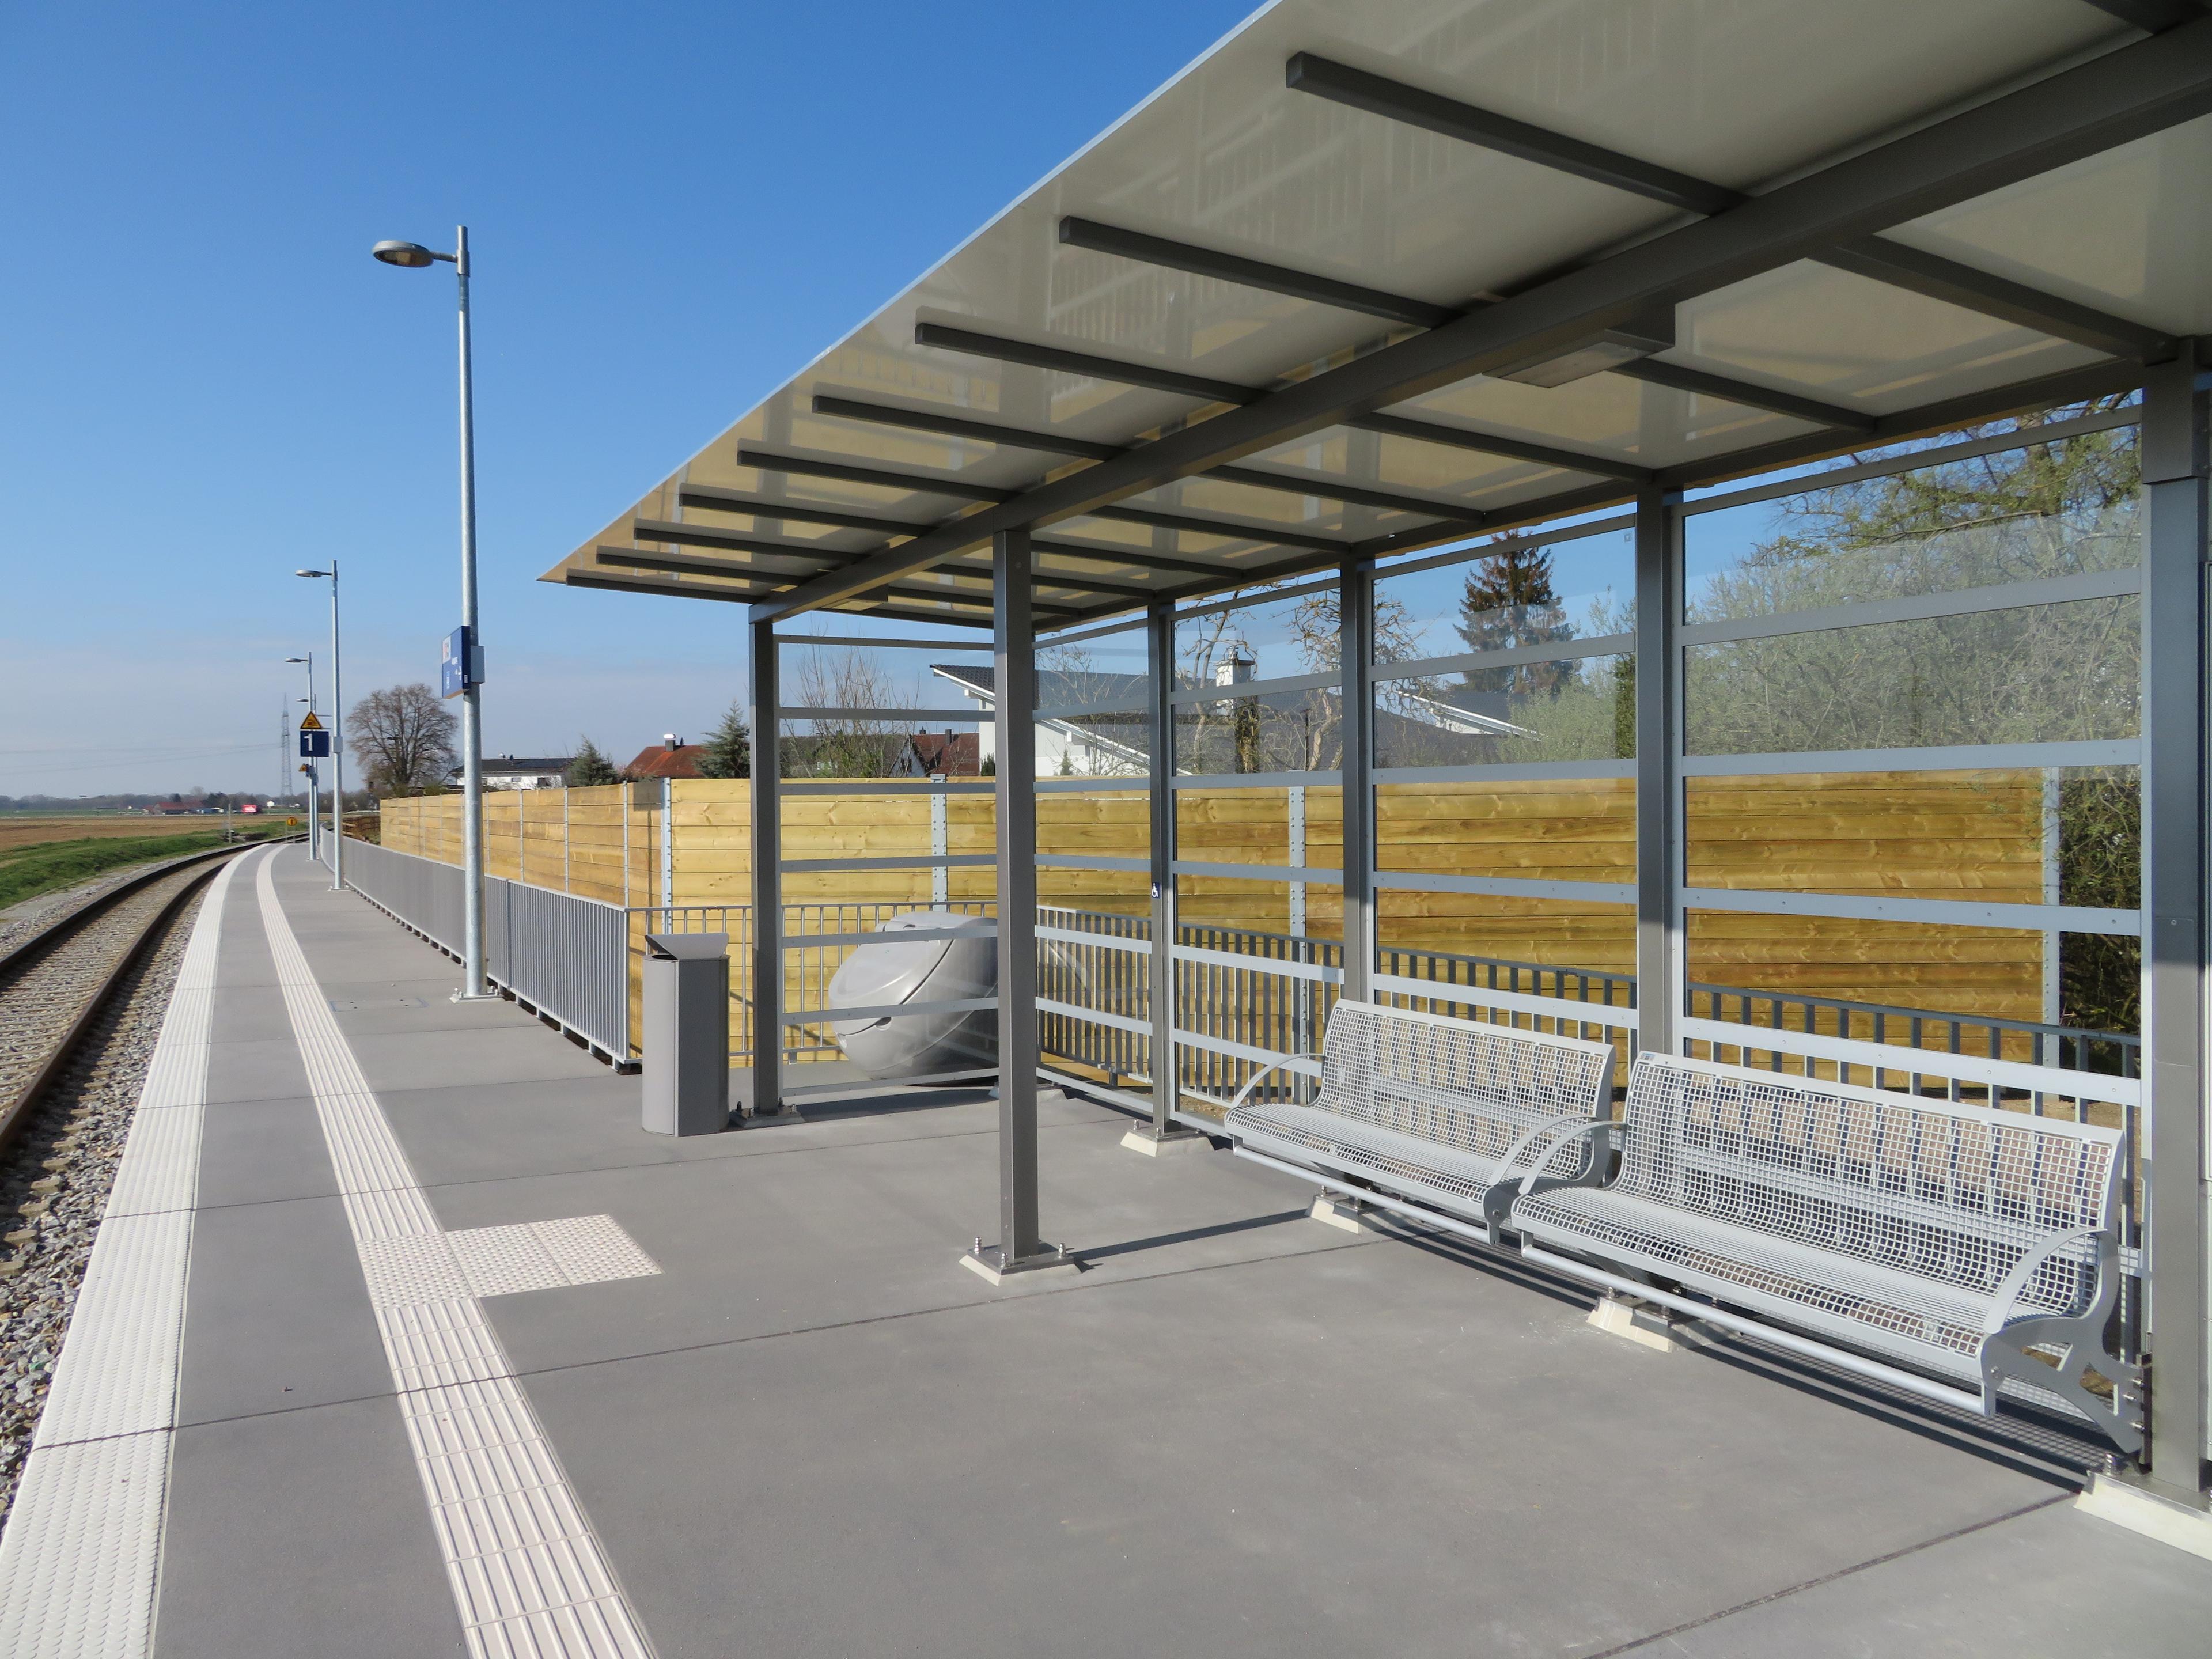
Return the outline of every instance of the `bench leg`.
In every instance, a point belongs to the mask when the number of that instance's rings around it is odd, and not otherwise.
[[[1372,1221],[1378,1212],[1375,1207],[1342,1194],[1325,1190],[1316,1195],[1309,1207],[1310,1218],[1323,1224],[1355,1233],[1376,1231]]]
[[[2142,1369],[2103,1351],[2103,1318],[2055,1316],[2013,1320],[2002,1330],[1984,1339],[1980,1358],[1986,1412],[1994,1415],[2000,1379],[2008,1377],[2057,1395],[2087,1417],[2107,1438],[2129,1455],[2140,1455],[2143,1446],[2142,1431],[2123,1413],[2130,1401],[2140,1395]],[[2027,1353],[2036,1345],[2062,1347],[2064,1357],[2056,1368]],[[2085,1376],[2093,1370],[2112,1384],[2115,1394],[2110,1401],[2086,1387]]]

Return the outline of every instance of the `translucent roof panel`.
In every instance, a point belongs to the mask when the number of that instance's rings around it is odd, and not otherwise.
[[[1370,0],[1358,7],[1285,0],[1261,12],[1037,185],[547,574],[549,579],[738,600],[793,588],[927,537],[924,562],[831,598],[838,609],[936,615],[952,570],[964,599],[988,567],[988,525],[1015,499],[1169,439],[1203,450],[1205,423],[1370,356],[1595,263],[1630,261],[1695,221],[2142,39],[2085,0],[1781,0],[1755,7],[1620,7],[1583,0]],[[1680,296],[1613,368],[1550,386],[1479,374],[1273,428],[1206,457],[1031,520],[1052,577],[1048,623],[1110,613],[1162,595],[1454,538],[1631,493],[1641,480],[1717,477],[1735,458],[1887,434],[1917,413],[2115,361],[2122,349],[1916,279],[1835,268],[1822,252]],[[2209,327],[2203,276],[2212,145],[2200,120],[1917,218],[1896,233],[1913,248],[2168,332]],[[1477,141],[1407,112],[1425,98],[1535,131],[1534,142]],[[1680,177],[1656,191],[1560,159],[1577,145]],[[1321,72],[1385,86],[1383,101],[1328,94]]]

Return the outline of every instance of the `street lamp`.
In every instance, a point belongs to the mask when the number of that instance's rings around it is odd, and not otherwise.
[[[333,557],[327,570],[295,569],[296,577],[330,580],[333,711],[330,738],[334,766],[334,782],[332,815],[332,890],[343,890],[343,702],[338,599],[338,562]]]
[[[303,761],[298,769],[308,777],[307,802],[310,859],[319,860],[319,824],[316,796],[318,775],[315,768]],[[303,699],[312,714],[315,709],[315,701],[312,651],[305,655],[284,659],[285,663],[306,665],[308,696]]]
[[[483,788],[480,700],[481,650],[478,626],[474,483],[469,252],[466,226],[457,228],[456,251],[447,254],[403,240],[380,240],[372,249],[373,257],[391,265],[420,270],[441,261],[454,264],[458,283],[462,593],[460,668],[464,786],[464,982],[455,1000],[483,999],[492,995],[486,987],[483,933]]]

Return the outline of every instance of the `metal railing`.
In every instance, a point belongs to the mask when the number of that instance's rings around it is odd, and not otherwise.
[[[609,1058],[626,1064],[631,1052],[626,915],[621,908],[499,878],[485,878],[485,952],[487,979],[521,1003],[577,1036]],[[458,959],[462,940],[462,873],[459,867],[356,840],[346,850],[347,884],[398,921]]]

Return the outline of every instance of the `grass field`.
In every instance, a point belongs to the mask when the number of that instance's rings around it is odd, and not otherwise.
[[[176,820],[124,817],[0,820],[0,908],[131,866],[181,855],[220,845],[223,836],[220,820],[200,817]],[[283,819],[270,822],[270,831],[282,833]]]

